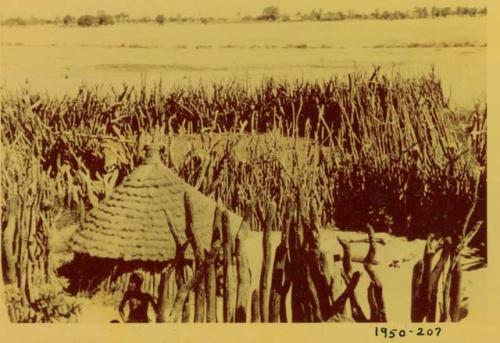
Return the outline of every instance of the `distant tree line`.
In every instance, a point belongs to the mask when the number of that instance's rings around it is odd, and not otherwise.
[[[31,25],[39,25],[52,24],[55,22],[52,20],[48,19],[44,19],[33,17],[27,18],[15,17],[11,17],[1,21],[1,24],[4,25],[14,26],[16,25],[20,26]]]
[[[340,11],[328,11],[326,12],[321,9],[313,10],[308,13],[304,13],[298,12],[293,16],[293,20],[304,21],[331,21],[354,20],[392,20],[413,19],[432,18],[454,16],[482,16],[487,15],[487,7],[480,8],[472,7],[434,7],[430,8],[424,7],[416,7],[412,10],[408,10],[404,11],[398,10],[391,11],[385,10],[384,11],[376,10],[370,13],[358,13],[351,10],[346,12]],[[255,18],[258,20],[280,20],[284,21],[289,20],[289,16],[279,16],[273,15],[271,18],[263,13],[262,16]],[[274,13],[280,13],[275,10]]]
[[[454,8],[450,7],[416,7],[412,10],[401,11],[399,10],[390,11],[386,10],[382,11],[376,10],[371,13],[358,13],[352,10],[346,12],[340,11],[325,11],[322,9],[317,9],[313,10],[308,13],[298,12],[293,15],[286,14],[282,14],[277,6],[268,6],[263,9],[261,14],[253,17],[248,15],[244,16],[240,16],[236,19],[232,19],[217,17],[187,17],[179,15],[171,16],[167,16],[163,14],[159,14],[154,17],[148,16],[133,18],[128,14],[123,12],[113,15],[107,14],[102,11],[98,11],[96,15],[90,15],[88,14],[76,17],[69,14],[62,17],[57,17],[53,19],[44,19],[33,17],[27,19],[18,17],[4,19],[0,24],[5,25],[34,25],[53,24],[67,26],[94,26],[111,25],[124,22],[133,23],[156,23],[162,25],[168,23],[176,23],[197,22],[205,24],[212,23],[266,21],[275,22],[280,21],[284,22],[289,21],[332,21],[355,20],[395,20],[410,19],[433,18],[442,18],[450,16],[483,16],[487,15],[487,7],[478,8],[476,7],[465,7],[459,6]]]
[[[52,24],[68,26],[72,26],[76,25],[81,26],[89,26],[110,25],[114,24],[119,21],[121,21],[115,16],[103,13],[99,13],[96,15],[83,15],[79,17],[75,17],[69,14],[62,17],[57,17],[52,20],[50,19],[42,19],[34,17],[27,19],[22,18],[18,17],[12,18],[7,18],[0,23],[3,25],[37,25]],[[121,18],[119,14],[118,18]]]

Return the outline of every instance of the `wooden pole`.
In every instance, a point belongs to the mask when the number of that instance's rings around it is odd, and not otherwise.
[[[250,271],[248,258],[244,250],[244,242],[247,237],[250,230],[251,222],[251,209],[247,209],[246,213],[236,237],[235,244],[235,251],[237,267],[238,285],[237,283],[236,301],[235,322],[246,322],[247,318],[247,307],[250,293],[251,281],[251,271]]]
[[[320,251],[320,235],[319,231],[320,227],[317,206],[315,201],[311,199],[309,209],[309,219],[305,227],[305,233],[306,257],[312,281],[318,297],[320,309],[322,316],[326,316],[331,310],[333,302],[333,298],[331,290],[331,286],[329,281],[330,275],[325,262],[326,258],[323,252]]]
[[[352,270],[351,255],[350,245],[347,241],[337,238],[339,243],[343,249],[343,270],[342,274],[346,287],[352,280],[353,274]],[[357,322],[366,322],[367,319],[360,306],[354,291],[349,294],[349,300],[351,304],[352,312],[352,318]],[[343,314],[345,314],[345,307],[341,308]]]
[[[290,203],[291,223],[289,233],[289,241],[290,271],[292,281],[291,290],[291,302],[292,322],[305,322],[305,305],[304,291],[305,287],[303,277],[303,269],[304,265],[302,261],[301,254],[303,242],[303,229],[299,212],[300,204],[298,198],[297,202],[293,201]]]
[[[420,301],[421,297],[421,285],[423,269],[423,260],[418,260],[415,264],[413,268],[412,278],[411,299],[411,322],[421,322],[423,318],[425,311]]]
[[[167,321],[167,311],[168,305],[169,299],[168,301],[169,284],[170,278],[175,268],[174,264],[170,264],[167,269],[161,273],[161,277],[160,282],[158,293],[159,293],[158,301],[158,305],[157,322],[163,323]]]
[[[177,322],[183,311],[183,308],[188,301],[186,301],[188,297],[190,292],[198,283],[202,281],[205,274],[210,264],[214,263],[218,253],[220,246],[216,246],[215,250],[211,250],[204,262],[199,270],[197,270],[193,277],[180,288],[177,294],[171,311],[169,317],[169,322]]]
[[[432,269],[432,261],[435,254],[436,250],[435,242],[433,242],[434,237],[433,234],[429,234],[427,240],[424,252],[421,284],[420,287],[420,297],[419,301],[422,310],[421,317],[418,318],[418,321],[423,321],[426,316],[428,312],[429,307],[430,287],[430,281]]]
[[[188,247],[189,241],[187,241],[181,244],[180,238],[176,228],[173,224],[169,211],[165,209],[164,212],[168,227],[171,233],[175,243],[176,247],[176,255],[174,259],[173,266],[173,271],[175,271],[175,281],[176,287],[178,291],[183,287],[185,283],[187,278],[186,271],[185,251]],[[188,293],[184,299],[186,302],[181,309],[182,311],[182,321],[189,321],[189,303],[188,299],[189,295]],[[162,301],[167,301],[169,297],[164,297]],[[165,282],[168,284],[168,278]],[[163,314],[163,320],[166,320]],[[161,305],[166,306],[166,303]],[[168,290],[168,286],[166,287]]]
[[[461,298],[461,288],[462,274],[460,262],[460,255],[456,256],[456,261],[454,267],[451,272],[452,274],[451,278],[450,297],[450,318],[452,322],[457,322],[460,320]]]
[[[190,303],[191,293],[192,292],[188,291],[185,299],[184,304],[182,308],[182,313],[181,322],[186,323],[188,323],[190,320],[191,308]]]
[[[288,260],[285,265],[285,269],[284,273],[285,277],[284,283],[281,290],[280,299],[280,313],[279,322],[284,323],[288,321],[287,316],[286,299],[289,291],[291,287],[290,264]]]
[[[329,319],[337,314],[343,313],[347,300],[351,298],[354,291],[359,281],[361,276],[360,272],[357,271],[352,274],[352,276],[344,291],[333,304],[331,312],[328,317]]]
[[[375,271],[373,267],[373,261],[375,260],[376,250],[376,244],[374,238],[374,230],[372,226],[368,224],[369,246],[369,250],[365,259],[364,263],[364,267],[370,277],[373,295],[373,296],[368,298],[376,303],[371,304],[370,308],[376,310],[377,312],[371,314],[371,320],[378,322],[387,322],[385,307],[385,303],[383,297],[383,288],[382,284]]]
[[[271,235],[272,227],[274,224],[276,208],[276,204],[273,201],[269,203],[267,210],[266,222],[264,227],[263,238],[263,258],[260,279],[260,286],[259,290],[260,292],[259,296],[260,300],[260,317],[262,322],[269,322],[269,275],[271,259]]]
[[[186,235],[192,247],[195,261],[195,271],[200,268],[205,258],[205,256],[202,244],[194,227],[193,218],[193,208],[189,193],[187,191],[184,195],[184,201],[186,224]],[[205,299],[204,282],[202,279],[202,282],[198,283],[195,289],[195,303],[194,322],[203,322],[205,318]]]
[[[304,303],[307,307],[306,308],[306,322],[323,322],[323,315],[321,311],[320,295],[319,294],[312,277],[309,265],[305,264],[305,274],[304,278],[305,284],[305,288],[303,289],[305,301]]]
[[[29,237],[29,229],[31,224],[29,218],[28,211],[33,201],[31,196],[27,198],[30,200],[24,200],[20,216],[21,220],[19,224],[20,237],[19,239],[20,243],[19,248],[19,255],[17,263],[18,277],[18,285],[22,295],[22,299],[23,303],[26,303],[27,297],[27,291],[28,263],[29,265],[27,248]]]
[[[217,292],[216,267],[216,263],[214,263],[209,265],[206,279],[206,283],[205,287],[206,291],[207,320],[208,323],[212,323],[217,322],[217,300],[216,296]],[[222,211],[218,205],[215,210],[214,217],[212,232],[211,250],[215,249],[215,246],[221,245],[222,231]]]
[[[342,273],[343,273],[342,268],[337,261],[337,257],[334,253],[331,257],[332,267],[333,265],[332,276],[332,294],[334,302],[338,297],[339,297],[343,290],[345,284]]]
[[[435,322],[436,320],[437,301],[438,291],[438,286],[440,278],[443,274],[444,268],[446,263],[449,258],[451,241],[448,239],[446,239],[443,246],[440,257],[436,265],[432,271],[430,276],[429,283],[428,303],[428,307],[426,316],[427,322]]]
[[[456,261],[456,252],[450,256],[449,261],[449,266],[446,275],[444,275],[442,294],[442,298],[443,300],[440,309],[440,315],[439,322],[446,322],[450,320],[450,303],[451,285],[451,281],[452,271],[454,264],[455,259]]]
[[[269,320],[271,322],[286,322],[286,316],[285,299],[290,287],[291,281],[287,272],[289,272],[287,265],[289,264],[288,257],[288,232],[290,223],[286,223],[283,227],[281,241],[276,249],[273,267],[270,297]]]
[[[5,273],[6,279],[6,284],[15,284],[17,279],[16,274],[16,265],[14,250],[14,238],[16,226],[17,212],[17,200],[14,198],[9,199],[9,204],[7,224],[3,232],[2,239],[2,248],[3,256],[5,260],[5,265],[6,269]]]
[[[260,322],[260,312],[259,307],[260,309],[259,300],[259,293],[256,289],[252,291],[251,308],[251,322],[255,323]]]
[[[224,292],[223,305],[223,318],[224,322],[233,322],[234,318],[235,293],[233,255],[233,248],[232,237],[229,220],[229,215],[227,211],[222,212],[222,225],[223,247],[223,263],[224,283],[224,287],[223,294]]]
[[[378,322],[379,318],[379,311],[377,299],[375,286],[373,282],[371,282],[367,290],[367,294],[368,302],[370,309],[370,316],[369,321],[372,322]]]

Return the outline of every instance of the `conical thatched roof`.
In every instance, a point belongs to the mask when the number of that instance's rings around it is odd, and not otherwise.
[[[75,252],[88,254],[95,257],[105,258],[162,262],[174,259],[176,250],[173,237],[167,225],[164,209],[168,209],[173,223],[182,241],[186,241],[185,228],[184,193],[189,192],[193,208],[193,223],[202,243],[208,250],[211,242],[213,220],[216,202],[196,190],[165,166],[156,155],[149,152],[146,162],[133,171],[124,182],[96,207],[90,211],[81,225],[70,239],[70,245]],[[237,231],[242,219],[234,213],[230,213],[230,225],[234,236]],[[192,257],[192,252],[190,248],[186,252],[186,257]]]

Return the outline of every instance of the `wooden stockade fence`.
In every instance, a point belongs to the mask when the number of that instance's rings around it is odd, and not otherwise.
[[[416,262],[414,266],[413,271],[411,294],[411,320],[414,322],[448,322],[446,321],[456,322],[464,317],[461,290],[462,277],[461,260],[460,254],[462,250],[479,230],[484,223],[480,220],[472,228],[461,240],[453,240],[450,236],[443,239],[436,239],[433,234],[429,234],[422,259]],[[437,259],[436,263],[432,262]]]
[[[480,220],[471,225],[471,221],[478,202],[479,182],[479,176],[476,180],[473,203],[466,216],[461,230],[453,235],[438,239],[432,232],[428,235],[422,259],[416,262],[413,269],[411,292],[411,322],[449,322],[456,322],[464,317],[461,289],[462,285],[461,253],[479,231],[484,222]]]
[[[253,208],[248,205],[237,235],[232,234],[228,211],[215,206],[210,247],[201,245],[198,228],[193,225],[192,199],[187,191],[184,196],[186,238],[183,242],[168,210],[164,210],[165,221],[175,244],[175,257],[163,270],[159,279],[147,278],[144,283],[157,289],[159,308],[157,322],[303,322],[345,321],[368,322],[387,322],[383,286],[374,268],[377,250],[373,227],[367,226],[369,250],[362,264],[371,281],[366,293],[370,313],[364,314],[355,291],[362,273],[353,270],[350,244],[353,240],[338,239],[343,251],[341,270],[329,270],[331,256],[320,250],[318,210],[314,200],[298,198],[290,202],[288,219],[281,227],[281,239],[273,254],[269,236],[276,223],[276,205],[272,202],[268,203],[262,244],[263,256],[258,290],[252,288],[252,276],[248,254],[244,247],[251,228]],[[462,273],[460,259],[461,252],[478,232],[483,222],[470,223],[474,206],[471,207],[460,234],[454,237],[437,238],[429,234],[422,259],[415,264],[411,288],[411,318],[413,322],[458,321],[464,316],[461,291]],[[12,204],[3,236],[7,281],[22,290],[22,301],[32,305],[36,304],[37,274],[52,275],[48,251],[39,249],[45,246],[48,219],[42,217],[43,193],[33,192],[34,196]],[[194,261],[185,254],[190,245],[193,251]],[[19,315],[9,308],[12,322]],[[126,288],[127,276],[120,282]],[[217,302],[218,294],[222,294],[222,302]]]
[[[227,211],[217,207],[214,214],[211,245],[209,250],[202,248],[198,238],[197,229],[192,226],[191,199],[186,192],[184,199],[186,214],[186,242],[181,242],[166,210],[166,218],[177,247],[176,257],[171,265],[161,274],[158,322],[194,321],[199,322],[316,322],[332,321],[387,322],[383,285],[375,270],[377,248],[374,227],[367,225],[369,251],[362,262],[370,283],[366,291],[369,313],[365,314],[355,292],[361,276],[361,271],[353,271],[350,243],[358,241],[337,238],[343,250],[341,270],[330,270],[328,259],[335,258],[320,250],[318,210],[314,200],[298,199],[290,204],[290,217],[281,228],[281,239],[273,255],[271,251],[270,233],[275,224],[276,206],[272,201],[268,204],[262,244],[263,256],[258,289],[251,289],[252,274],[244,245],[251,228],[253,209],[248,205],[237,235],[232,238]],[[465,228],[470,222],[467,218],[462,234],[453,241],[449,238],[437,239],[430,235],[425,248],[423,259],[415,264],[411,290],[411,318],[412,322],[427,321],[457,321],[461,319],[461,284],[460,253],[479,230],[483,222],[478,222],[469,230]],[[190,267],[184,261],[184,253],[188,245],[192,246],[194,253],[193,275],[188,281],[185,269]],[[165,292],[172,277],[176,280],[178,292]],[[217,303],[217,287],[221,287],[222,302]],[[437,262],[433,259],[440,249],[441,254]],[[194,295],[194,307],[190,302]],[[218,312],[217,307],[222,305],[222,310]],[[443,286],[438,288],[438,282],[442,282]],[[218,318],[216,313],[222,313],[222,317]],[[435,316],[439,306],[439,317]],[[189,313],[194,308],[194,314]]]
[[[45,209],[50,206],[51,199],[47,194],[46,189],[54,185],[49,180],[39,175],[40,162],[32,160],[24,166],[26,174],[17,176],[25,181],[10,189],[7,216],[2,234],[2,253],[3,274],[5,285],[16,290],[21,307],[11,303],[7,303],[7,310],[11,322],[17,322],[21,320],[29,322],[46,322],[51,320],[50,314],[46,312],[39,298],[39,289],[42,284],[46,284],[55,279],[49,247],[49,234],[53,220],[53,213]],[[21,313],[22,308],[27,309],[27,313]],[[24,176],[29,177],[29,181],[24,180]]]
[[[168,210],[164,210],[165,221],[176,247],[174,259],[162,270],[160,280],[146,279],[145,283],[157,288],[159,308],[157,322],[301,322],[345,321],[368,322],[387,322],[383,286],[374,268],[377,250],[374,230],[369,224],[367,228],[369,251],[362,262],[370,281],[366,294],[370,312],[365,315],[354,291],[358,285],[361,275],[361,271],[353,271],[350,244],[353,240],[338,239],[343,251],[341,270],[329,270],[331,256],[320,250],[319,224],[317,206],[314,200],[297,198],[289,204],[290,215],[281,228],[281,240],[272,255],[270,233],[276,224],[276,205],[271,201],[267,207],[265,226],[263,232],[263,257],[258,289],[252,289],[252,274],[250,268],[250,257],[244,247],[251,228],[253,209],[248,205],[237,235],[231,234],[229,213],[217,205],[214,213],[210,247],[204,247],[199,238],[198,228],[193,225],[192,199],[187,191],[184,195],[186,239],[182,240]],[[429,234],[422,259],[415,264],[411,288],[411,318],[412,322],[459,321],[463,316],[461,287],[462,273],[460,259],[461,252],[478,232],[483,222],[479,221],[470,226],[471,215],[467,215],[460,236],[437,238]],[[33,304],[37,287],[35,274],[43,270],[43,275],[51,275],[50,260],[47,252],[36,247],[44,246],[47,220],[38,216],[42,211],[37,210],[43,202],[39,196],[20,202],[19,210],[12,204],[3,238],[8,280],[22,290],[23,301]],[[185,254],[190,245],[193,251],[194,261]],[[18,314],[10,311],[11,320],[15,321]],[[20,228],[30,228],[30,232],[20,232]],[[218,294],[222,294],[222,302],[217,301]],[[31,217],[30,225],[22,223]],[[33,241],[30,249],[26,242]],[[126,285],[126,277],[122,283]]]
[[[198,237],[197,229],[192,224],[192,206],[189,194],[185,192],[184,201],[186,216],[186,241],[181,243],[177,230],[172,223],[169,213],[165,210],[165,218],[176,245],[177,252],[174,261],[162,272],[159,290],[159,305],[158,322],[172,322],[192,320],[196,322],[302,322],[341,321],[347,320],[381,322],[387,320],[385,310],[382,285],[373,268],[376,251],[373,227],[368,230],[370,248],[363,264],[371,280],[367,295],[370,306],[370,315],[364,315],[354,292],[361,276],[360,272],[352,272],[349,241],[339,240],[344,249],[342,278],[345,289],[335,289],[332,274],[328,267],[327,258],[333,258],[320,250],[318,210],[315,201],[302,202],[299,198],[296,206],[291,206],[292,212],[289,220],[281,229],[281,241],[275,250],[273,263],[271,249],[270,234],[275,224],[276,206],[272,201],[268,206],[263,236],[263,256],[259,289],[251,289],[252,274],[247,253],[244,248],[245,241],[251,229],[252,209],[248,207],[236,236],[232,238],[227,210],[215,209],[210,250],[203,248]],[[194,253],[194,264],[190,267],[185,262],[184,253],[190,244]],[[222,302],[217,302],[218,277],[222,277]],[[171,278],[176,280],[177,292],[168,292]],[[187,280],[185,268],[193,269],[192,277]],[[222,318],[217,317],[217,307],[221,305]],[[222,275],[218,275],[218,264],[222,267]],[[290,298],[290,308],[287,307],[287,298]],[[348,312],[348,301],[353,313]],[[194,307],[191,302],[194,296]]]

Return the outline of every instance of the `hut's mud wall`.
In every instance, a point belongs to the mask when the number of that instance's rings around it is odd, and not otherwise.
[[[139,261],[125,261],[110,259],[104,259],[91,257],[87,255],[77,254],[72,262],[63,266],[59,270],[59,274],[69,280],[68,291],[73,294],[83,293],[88,294],[94,294],[99,290],[111,293],[117,292],[122,293],[126,291],[128,286],[129,280],[131,275],[136,272],[143,276],[142,291],[148,293],[157,299],[161,273],[168,267],[168,263],[158,263]],[[173,277],[169,284],[169,293],[173,297],[177,290],[176,281]],[[189,278],[191,274],[184,277]]]

